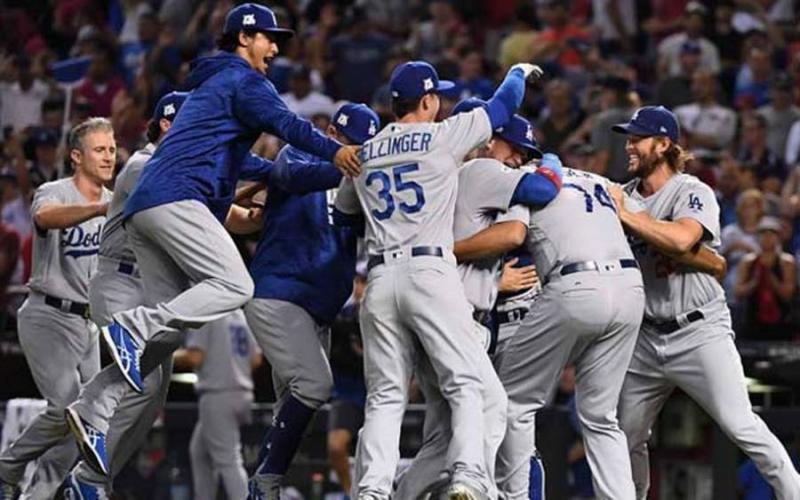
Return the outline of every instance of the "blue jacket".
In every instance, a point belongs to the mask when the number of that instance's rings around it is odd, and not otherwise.
[[[254,298],[284,300],[302,307],[321,324],[331,323],[351,294],[356,262],[356,229],[334,226],[330,214],[335,189],[339,184],[342,176],[333,165],[291,146],[286,146],[280,151],[267,178],[268,193],[264,215],[264,227],[250,269],[255,285]]]
[[[253,144],[262,132],[273,134],[324,159],[332,160],[340,144],[322,135],[308,122],[289,111],[271,83],[264,75],[251,68],[245,60],[234,54],[222,52],[196,61],[185,86],[193,92],[182,106],[171,127],[154,153],[126,204],[125,217],[155,206],[183,200],[194,199],[206,204],[219,220],[224,220],[243,164]]]

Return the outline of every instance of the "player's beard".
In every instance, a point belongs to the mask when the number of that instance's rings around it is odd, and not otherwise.
[[[645,154],[637,153],[635,157],[630,160],[633,164],[634,161],[636,165],[629,165],[630,169],[635,176],[643,179],[648,177],[656,168],[660,162],[658,155],[655,150],[655,145],[651,145],[650,150]]]

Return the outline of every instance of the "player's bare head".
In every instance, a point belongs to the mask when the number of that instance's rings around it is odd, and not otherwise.
[[[226,17],[222,35],[217,42],[218,48],[223,51],[235,53],[247,61],[253,69],[265,73],[270,63],[279,54],[279,44],[294,35],[292,30],[278,28],[277,20],[274,13],[268,8],[258,4],[246,3],[231,9]]]
[[[390,88],[392,99],[392,111],[398,120],[403,120],[411,117],[413,121],[424,122],[434,121],[439,112],[441,104],[438,93],[454,88],[454,84],[450,81],[440,80],[436,71],[431,65],[423,61],[411,61],[397,66],[392,73],[390,81]]]
[[[109,119],[96,117],[88,119],[74,127],[70,132],[68,138],[68,146],[71,163],[76,171],[100,182],[106,182],[112,180],[116,158],[116,147],[113,128]]]

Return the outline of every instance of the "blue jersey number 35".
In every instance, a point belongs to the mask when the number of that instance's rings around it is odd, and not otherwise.
[[[419,212],[425,204],[425,195],[422,186],[415,181],[403,180],[403,175],[420,169],[417,163],[395,166],[391,171],[392,178],[384,171],[377,170],[370,173],[366,179],[366,185],[380,184],[378,188],[378,196],[384,202],[385,206],[382,210],[372,209],[371,213],[377,220],[384,220],[390,218],[397,207],[403,212],[409,214]],[[396,203],[395,195],[402,191],[413,191],[416,201],[412,204],[401,201]]]

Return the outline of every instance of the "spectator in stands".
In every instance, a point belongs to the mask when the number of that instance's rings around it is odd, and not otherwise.
[[[779,73],[773,79],[770,89],[770,103],[758,108],[757,112],[765,118],[767,127],[767,145],[769,150],[782,157],[786,151],[787,137],[792,126],[800,117],[800,109],[793,102],[793,81],[786,73]]]
[[[657,49],[660,69],[659,74],[673,76],[678,76],[681,72],[681,53],[683,45],[688,41],[693,41],[699,44],[701,52],[701,67],[716,74],[720,71],[720,61],[718,48],[707,38],[703,34],[706,16],[708,12],[707,8],[700,2],[692,1],[687,4],[683,19],[683,31],[670,35],[660,42]]]
[[[42,113],[42,105],[49,93],[49,87],[42,81],[35,78],[31,70],[31,61],[26,55],[20,55],[15,57],[8,58],[4,61],[0,60],[0,78],[0,131],[10,128],[12,130],[20,132],[31,126],[37,126],[41,123]]]
[[[754,109],[764,105],[769,101],[770,84],[772,80],[773,68],[771,59],[772,55],[771,51],[762,45],[749,47],[746,60],[737,73],[734,96],[734,103],[737,109],[744,110]]]
[[[485,76],[484,67],[484,59],[482,53],[473,46],[460,50],[458,62],[459,74],[455,80],[456,88],[454,90],[457,94],[459,100],[468,98],[474,96],[485,100],[489,99],[493,95],[495,86],[493,82]]]
[[[628,170],[628,156],[625,149],[626,139],[625,135],[612,133],[612,125],[629,120],[634,110],[629,101],[630,82],[626,79],[610,75],[601,81],[602,91],[600,99],[602,111],[594,117],[591,133],[591,144],[595,151],[593,162],[592,171],[606,176],[617,183],[627,181],[630,177]]]
[[[34,156],[33,160],[28,168],[30,181],[32,189],[36,189],[43,183],[52,181],[57,179],[59,174],[59,168],[58,145],[59,141],[58,132],[44,127],[34,131],[31,141],[33,146]]]
[[[794,166],[784,186],[781,194],[782,212],[791,222],[793,232],[790,247],[795,253],[800,247],[800,168]]]
[[[685,145],[692,153],[701,155],[706,152],[718,153],[730,147],[736,133],[736,115],[733,110],[717,103],[718,86],[714,74],[703,68],[693,73],[691,89],[694,100],[690,103],[676,108],[675,113],[680,123],[682,135]]]
[[[661,79],[658,84],[656,91],[656,102],[670,109],[674,109],[678,106],[684,105],[692,102],[693,95],[692,88],[693,76],[700,66],[701,48],[698,42],[691,40],[687,40],[682,46],[680,52],[680,57],[681,73]]]
[[[116,58],[114,47],[110,42],[96,43],[91,59],[91,63],[86,76],[76,89],[76,93],[84,98],[90,103],[90,115],[101,117],[110,117],[112,110],[112,102],[117,93],[125,89],[125,83],[115,70]]]
[[[734,292],[737,276],[738,264],[746,255],[758,250],[757,228],[759,223],[765,214],[766,204],[763,194],[756,189],[749,189],[742,192],[738,198],[736,210],[736,223],[728,225],[722,230],[720,252],[727,261],[727,274],[723,281],[723,286],[733,317],[735,326],[741,321],[741,310],[738,305]]]
[[[138,16],[138,21],[135,27],[135,31],[129,39],[124,38],[120,34],[120,40],[121,44],[120,49],[122,64],[125,70],[124,76],[128,86],[133,86],[135,78],[138,76],[145,63],[147,57],[151,51],[155,48],[159,35],[160,27],[155,13],[151,12],[148,5],[142,2],[138,5],[146,7]]]
[[[731,154],[727,153],[721,156],[718,179],[716,186],[716,194],[720,209],[720,221],[722,230],[729,225],[736,223],[737,216],[736,212],[740,189],[740,166],[737,160]]]
[[[767,122],[763,115],[752,112],[745,115],[742,124],[742,132],[741,143],[738,157],[744,168],[753,170],[758,180],[760,189],[768,193],[779,194],[781,190],[781,185],[787,176],[787,170],[782,158],[767,146]]]
[[[522,2],[516,9],[510,33],[501,41],[497,58],[497,62],[504,73],[511,65],[521,62],[527,62],[535,60],[534,53],[538,46],[539,33],[536,29],[537,18],[531,2]]]
[[[335,104],[331,98],[324,94],[313,90],[312,86],[310,70],[306,67],[301,66],[293,69],[289,81],[289,92],[281,95],[288,108],[304,118],[308,119],[318,114],[325,114],[331,117],[336,110]]]
[[[743,332],[745,337],[755,340],[787,340],[792,334],[787,323],[789,312],[796,289],[797,270],[793,255],[782,251],[780,238],[781,228],[780,221],[772,217],[764,217],[758,225],[759,251],[748,254],[741,261],[735,288],[735,293],[738,300],[744,302],[744,319]]]
[[[382,74],[383,66],[391,46],[390,40],[381,34],[374,33],[363,9],[353,7],[345,22],[348,27],[344,34],[338,36],[330,41],[329,52],[331,63],[329,67],[334,98],[363,103],[369,102],[376,89],[383,83]]]
[[[545,86],[546,105],[536,125],[535,131],[539,143],[545,152],[560,154],[563,143],[576,128],[584,121],[585,115],[574,99],[571,85],[566,80],[554,79]]]
[[[0,331],[4,331],[6,327],[6,316],[8,308],[8,302],[6,290],[17,267],[21,246],[20,235],[9,225],[4,222],[0,222]],[[0,199],[0,213],[2,210],[2,199]]]
[[[458,2],[454,0],[434,0],[428,4],[428,12],[431,20],[415,23],[411,34],[407,42],[406,47],[412,54],[415,59],[421,59],[435,65],[442,61],[445,50],[452,40],[467,35],[469,30],[457,8]]]
[[[630,55],[633,50],[634,38],[637,32],[637,12],[635,0],[592,0],[592,7],[593,17],[592,22],[597,34],[600,50],[604,57],[608,57],[616,55]]]
[[[569,0],[537,0],[537,14],[544,27],[536,43],[541,46],[536,60],[542,60],[546,61],[553,60],[563,67],[568,68],[580,66],[582,62],[582,58],[576,44],[585,43],[590,39],[588,32],[583,28],[574,23],[570,16]]]

